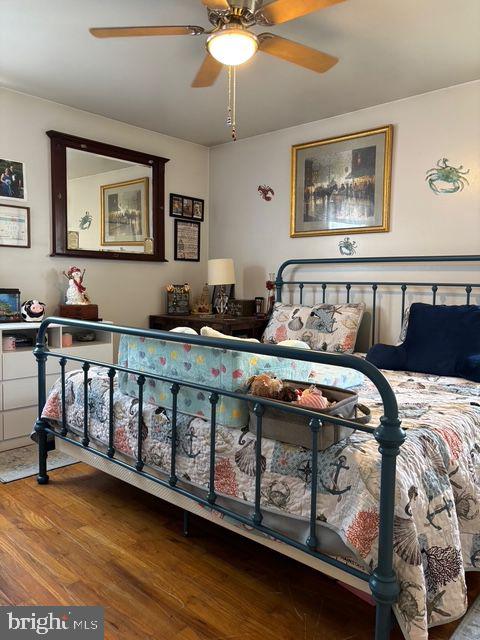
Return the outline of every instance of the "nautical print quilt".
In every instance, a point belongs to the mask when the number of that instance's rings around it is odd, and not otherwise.
[[[385,372],[398,400],[403,427],[408,431],[398,459],[394,538],[394,563],[401,590],[396,611],[410,640],[425,640],[428,636],[427,628],[461,617],[467,608],[465,571],[480,569],[480,385],[460,379],[399,372]],[[380,457],[377,444],[371,435],[357,432],[318,454],[318,521],[336,532],[363,565],[372,570],[377,562],[379,513]],[[262,508],[302,518],[309,517],[311,477],[311,451],[264,438],[261,444],[262,485]],[[243,430],[217,426],[215,488],[218,493],[254,502],[255,436]],[[177,476],[202,487],[208,487],[210,422],[180,413],[178,423]],[[169,473],[171,438],[171,413],[153,404],[145,404],[143,412],[144,461]],[[108,439],[109,380],[106,369],[92,368],[89,373],[89,432],[91,438],[106,443]],[[114,395],[115,447],[126,455],[135,456],[138,418],[138,400],[121,394],[117,388]],[[83,428],[83,372],[67,373],[66,386],[67,423],[72,433],[81,433]],[[373,425],[377,425],[383,408],[375,387],[367,381],[360,390],[360,400],[371,407]],[[49,395],[43,415],[53,421],[61,420],[61,387],[57,381]]]

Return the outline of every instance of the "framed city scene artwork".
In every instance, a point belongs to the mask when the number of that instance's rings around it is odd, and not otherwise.
[[[291,237],[360,233],[385,232],[389,230],[389,215],[393,126],[389,125],[380,128],[304,144],[292,146]]]
[[[142,245],[149,236],[149,177],[101,186],[101,242],[102,246],[111,245]]]

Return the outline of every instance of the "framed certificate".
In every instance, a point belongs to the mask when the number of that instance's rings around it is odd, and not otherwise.
[[[178,261],[192,261],[196,262],[200,261],[200,222],[196,222],[192,221],[188,222],[183,220],[175,220],[175,234],[174,259]]]
[[[5,246],[23,248],[30,248],[30,211],[29,207],[0,204],[0,246]]]

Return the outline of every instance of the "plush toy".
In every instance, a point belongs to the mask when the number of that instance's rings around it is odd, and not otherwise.
[[[28,300],[23,303],[21,307],[21,315],[22,319],[26,322],[38,322],[42,321],[45,315],[45,303],[41,302],[37,300]]]
[[[279,399],[279,396],[283,388],[283,381],[265,373],[250,377],[248,384],[250,393],[258,396],[273,399]]]
[[[283,386],[279,394],[278,399],[285,402],[295,402],[298,400],[299,394],[298,390],[292,387],[288,386]]]
[[[311,386],[303,391],[297,401],[298,405],[304,408],[310,408],[319,410],[327,408],[330,404],[327,398],[323,396],[322,391],[315,386]]]

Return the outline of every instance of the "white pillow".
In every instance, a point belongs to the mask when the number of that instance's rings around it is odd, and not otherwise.
[[[200,335],[206,337],[219,338],[233,340],[247,341],[248,342],[259,343],[260,341],[256,339],[252,338],[242,338],[235,336],[230,335],[226,335],[210,327],[206,326],[201,328]]]
[[[170,332],[181,333],[189,334],[194,335],[198,335],[198,333],[193,329],[189,327],[178,327],[171,329]]]
[[[277,346],[282,346],[286,347],[304,349],[309,349],[310,351],[311,347],[305,342],[300,340],[291,339],[288,339],[278,343]]]

